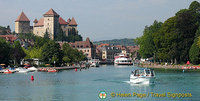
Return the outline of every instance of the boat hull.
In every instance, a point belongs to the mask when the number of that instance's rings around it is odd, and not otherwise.
[[[131,75],[130,78],[130,83],[139,84],[150,84],[154,83],[155,77],[151,77],[141,76],[135,76]]]
[[[133,63],[115,63],[115,65],[133,65]]]

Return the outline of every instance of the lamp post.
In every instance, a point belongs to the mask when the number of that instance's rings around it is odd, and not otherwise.
[[[56,63],[54,60],[54,66],[55,68],[55,63]]]

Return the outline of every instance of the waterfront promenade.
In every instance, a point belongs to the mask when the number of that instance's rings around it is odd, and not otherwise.
[[[151,63],[142,63],[137,65],[140,67],[150,68],[159,69],[171,69],[176,70],[191,69],[200,71],[200,66],[194,65],[167,65],[169,64],[164,65]]]

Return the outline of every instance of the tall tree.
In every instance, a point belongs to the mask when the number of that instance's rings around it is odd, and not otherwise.
[[[198,36],[194,41],[194,42],[191,47],[189,53],[189,57],[192,63],[195,64],[199,64],[200,62],[200,49],[197,44],[198,38]]]
[[[63,59],[62,59],[64,63],[72,63],[81,61],[86,59],[85,55],[82,55],[84,54],[76,49],[71,48],[69,45],[70,44],[64,43],[62,47],[63,53]]]
[[[58,41],[62,41],[62,42],[67,40],[66,37],[66,35],[61,28],[60,28],[57,35],[55,36],[55,40]]]
[[[20,60],[24,58],[26,55],[21,46],[19,41],[15,41],[13,45],[13,47],[11,57],[14,61],[14,62],[16,65],[20,65]]]
[[[158,32],[153,34],[155,46],[158,52],[157,51],[157,55],[159,59],[168,60],[172,60],[176,58],[176,56],[177,52],[178,52],[176,48],[177,46],[177,34],[178,36],[176,29],[176,17],[172,17],[170,18],[164,22],[161,28]]]
[[[177,17],[177,27],[176,27],[178,31],[179,35],[178,36],[178,48],[180,52],[179,62],[183,62],[184,64],[188,59],[189,61],[189,50],[193,43],[194,37],[195,37],[195,33],[198,27],[198,19],[196,15],[196,12],[190,10],[186,10],[183,12],[178,14]]]
[[[151,27],[146,26],[144,30],[143,35],[142,37],[136,39],[140,46],[139,52],[142,57],[145,58],[153,57],[155,55],[156,51],[156,49],[154,41],[153,34],[157,32],[161,27],[162,23],[160,22],[154,21],[153,25],[149,26]]]
[[[200,3],[196,1],[194,1],[190,4],[189,9],[191,10],[195,10],[195,11],[199,9],[200,7]]]
[[[44,35],[44,39],[45,39],[49,40],[50,38],[48,31],[46,30]]]
[[[10,56],[11,52],[11,48],[10,44],[5,41],[4,39],[0,38],[0,64],[9,64],[9,60],[11,59]]]
[[[52,41],[49,41],[42,46],[42,59],[46,62],[44,63],[49,63],[54,64],[54,60],[56,63],[56,65],[60,65],[62,61],[61,62],[62,57],[62,53],[60,49],[60,45],[54,41],[50,40]]]

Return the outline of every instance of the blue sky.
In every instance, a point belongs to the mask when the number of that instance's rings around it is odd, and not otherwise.
[[[111,39],[130,38],[135,38],[140,36],[143,34],[143,30],[146,25],[151,25],[155,20],[164,22],[167,19],[175,15],[175,13],[181,9],[188,8],[190,4],[193,0],[0,0],[0,25],[5,26],[10,25],[12,31],[14,31],[14,22],[21,12],[22,10],[31,21],[32,26],[32,21],[36,18],[38,19],[42,17],[42,15],[46,12],[51,8],[52,8],[62,17],[66,20],[69,18],[74,17],[78,24],[79,35],[80,33],[84,39],[89,36],[91,40],[94,41]],[[200,2],[199,0],[196,1]]]

